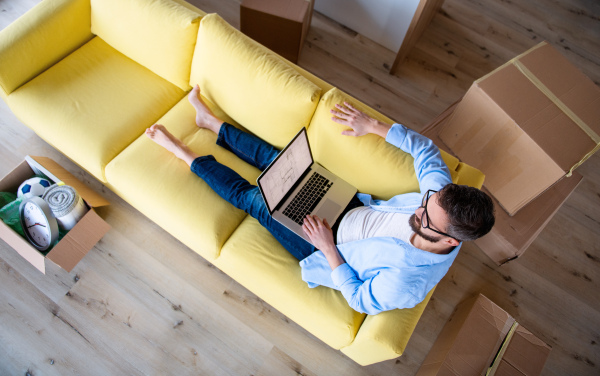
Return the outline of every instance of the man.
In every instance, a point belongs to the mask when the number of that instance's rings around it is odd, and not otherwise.
[[[412,155],[421,192],[398,195],[387,201],[375,200],[368,194],[357,194],[333,228],[326,222],[315,216],[307,216],[302,227],[313,244],[307,242],[277,222],[270,216],[258,188],[245,180],[234,171],[216,161],[213,156],[199,156],[171,134],[161,125],[156,124],[146,130],[147,136],[182,160],[217,193],[229,202],[253,216],[293,255],[301,262],[303,280],[311,287],[324,286],[340,290],[350,306],[357,311],[372,314],[397,308],[411,308],[423,300],[427,294],[443,277],[456,257],[463,241],[474,240],[490,231],[494,223],[493,204],[490,198],[478,189],[452,184],[449,172],[441,157],[439,150],[429,139],[398,124],[391,125],[380,122],[361,112],[347,102],[332,109],[333,121],[349,127],[343,135],[358,137],[371,133],[385,138],[387,142]],[[188,98],[196,110],[196,124],[217,134],[217,144],[235,153],[239,157],[263,171],[277,155],[279,151],[265,142],[218,119],[205,105],[200,98],[200,91],[197,85],[191,92]]]

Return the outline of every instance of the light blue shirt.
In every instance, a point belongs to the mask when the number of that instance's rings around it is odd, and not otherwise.
[[[448,254],[441,255],[421,250],[399,239],[391,237],[375,237],[337,245],[338,250],[346,262],[332,271],[323,253],[318,251],[301,261],[302,277],[310,287],[325,286],[340,290],[350,306],[357,311],[373,315],[381,312],[398,308],[411,308],[423,300],[431,289],[436,285],[447,272],[458,253],[462,243]],[[386,136],[386,141],[413,156],[416,175],[419,182],[421,192],[408,193],[395,196],[388,200],[374,200],[369,194],[358,194],[360,200],[374,210],[412,214],[420,207],[425,192],[430,189],[439,190],[452,182],[449,171],[438,149],[431,140],[399,124],[394,124]]]

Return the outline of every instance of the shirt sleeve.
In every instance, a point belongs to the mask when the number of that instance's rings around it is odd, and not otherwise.
[[[346,263],[333,270],[331,276],[334,283],[347,301],[350,307],[359,312],[374,315],[384,311],[399,308],[411,308],[420,302],[413,294],[408,291],[404,291],[399,294],[395,286],[390,286],[390,282],[385,277],[379,273],[375,276],[365,281],[361,281],[357,276],[354,270]]]
[[[452,183],[451,177],[448,169],[442,158],[438,147],[428,138],[400,124],[393,124],[386,137],[386,141],[391,144],[412,155],[414,159],[414,167],[416,175],[420,185],[421,193],[425,193],[428,189],[438,190],[442,188],[446,185]]]

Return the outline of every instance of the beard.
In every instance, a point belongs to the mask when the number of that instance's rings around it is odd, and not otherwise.
[[[440,241],[442,237],[428,235],[423,233],[421,228],[421,223],[420,219],[415,215],[417,214],[412,214],[410,218],[409,219],[409,224],[412,230],[419,236],[425,240],[432,243],[436,243]]]

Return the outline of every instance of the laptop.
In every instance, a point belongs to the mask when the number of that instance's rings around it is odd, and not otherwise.
[[[327,220],[328,225],[333,226],[335,222],[356,193],[357,189],[314,161],[308,141],[306,128],[302,128],[299,132],[262,173],[257,179],[257,183],[270,214],[273,218],[310,243],[308,236],[303,232],[302,225],[307,214],[314,215]]]

